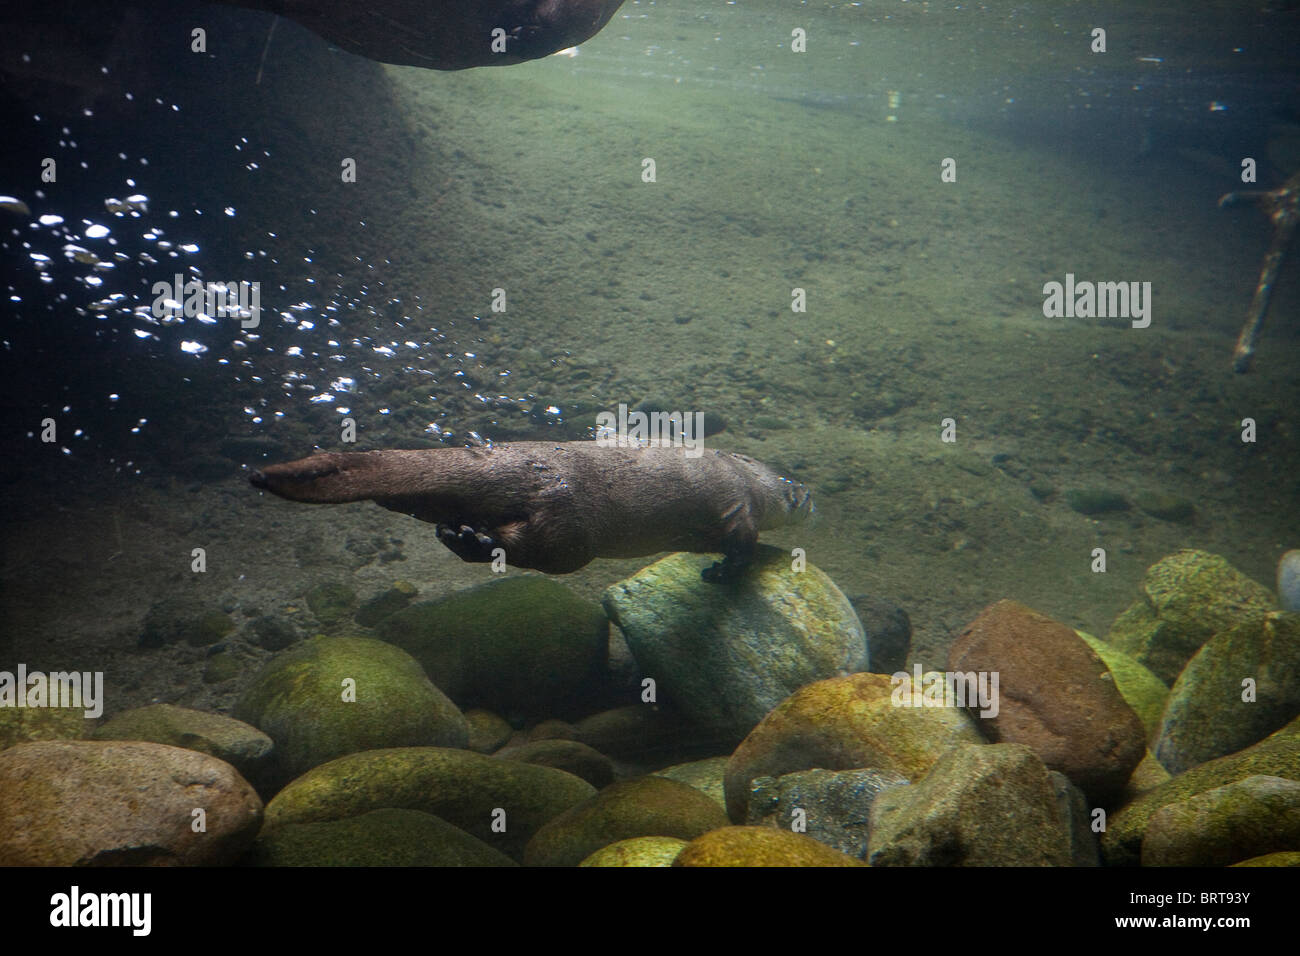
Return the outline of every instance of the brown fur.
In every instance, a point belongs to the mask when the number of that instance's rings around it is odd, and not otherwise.
[[[590,441],[565,443],[521,442],[473,448],[324,453],[294,462],[270,466],[252,476],[252,484],[294,501],[334,503],[368,500],[439,526],[439,537],[466,561],[488,561],[492,547],[503,547],[507,564],[552,573],[571,573],[598,557],[637,557],[668,551],[722,552],[737,565],[744,562],[756,546],[759,532],[802,519],[812,511],[810,491],[747,456],[710,450],[692,459],[678,446],[604,447]]]

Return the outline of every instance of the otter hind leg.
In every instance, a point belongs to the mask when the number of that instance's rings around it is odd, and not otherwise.
[[[739,579],[752,561],[757,548],[759,529],[752,510],[747,500],[735,504],[723,514],[724,528],[721,543],[721,550],[724,556],[722,561],[716,562],[702,570],[701,575],[703,580],[713,583],[724,583]]]

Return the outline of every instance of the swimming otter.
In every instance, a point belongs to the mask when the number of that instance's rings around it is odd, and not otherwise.
[[[251,484],[293,501],[335,503],[368,500],[435,525],[439,540],[466,562],[488,562],[499,546],[508,565],[555,574],[574,572],[598,557],[627,558],[669,551],[722,552],[724,561],[704,570],[706,580],[723,579],[741,568],[754,553],[759,532],[802,520],[814,511],[809,489],[745,455],[709,450],[694,458],[676,444],[650,444],[643,447],[608,447],[594,441],[501,443],[485,447],[322,453],[297,461],[269,466],[250,475]]]

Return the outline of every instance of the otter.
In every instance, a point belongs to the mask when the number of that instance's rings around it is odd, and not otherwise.
[[[501,547],[507,564],[551,574],[570,574],[598,558],[630,558],[670,551],[721,553],[724,558],[702,572],[706,580],[720,581],[738,574],[753,556],[760,532],[807,519],[814,511],[810,489],[745,455],[709,449],[695,456],[682,446],[663,442],[626,447],[592,442],[515,442],[476,447],[319,453],[297,461],[269,466],[249,476],[253,486],[294,501],[335,504],[369,499],[388,509],[434,524],[438,539],[466,562],[490,562]]]

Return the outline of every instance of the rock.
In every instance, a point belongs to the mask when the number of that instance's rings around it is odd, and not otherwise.
[[[1264,618],[1254,618],[1213,636],[1185,666],[1170,694],[1153,750],[1163,766],[1174,775],[1208,760],[1246,748],[1300,715],[1300,614],[1273,613]],[[1254,679],[1254,699],[1245,700],[1244,678]]]
[[[261,773],[273,749],[272,738],[248,724],[232,718],[167,704],[155,704],[122,712],[96,729],[92,736],[95,740],[128,740],[145,741],[183,748],[211,755],[230,764],[245,778],[252,780]]]
[[[858,595],[849,599],[863,627],[871,668],[874,672],[890,674],[904,669],[909,652],[912,630],[907,612],[887,601],[867,595]]]
[[[1290,550],[1282,555],[1277,568],[1277,588],[1279,605],[1285,612],[1300,612],[1300,550]]]
[[[955,743],[980,743],[984,742],[966,711],[957,708],[894,706],[892,680],[884,675],[861,673],[817,682],[791,695],[761,721],[735,751],[729,760],[724,782],[728,813],[732,821],[746,819],[751,780],[761,776],[775,776],[815,768],[835,770],[871,767],[896,771],[911,781],[918,779],[930,769],[943,751]]]
[[[599,606],[577,596],[563,585],[539,575],[505,577],[397,612],[376,624],[377,636],[410,652],[423,666],[431,679],[461,706],[489,708],[506,716],[535,718],[580,713],[584,701],[596,691],[602,678],[608,638],[608,621]]]
[[[1084,632],[1076,630],[1076,634],[1100,657],[1110,672],[1117,689],[1142,722],[1146,739],[1151,741],[1158,732],[1163,712],[1170,690],[1158,677],[1132,657],[1110,644]]]
[[[1300,867],[1300,852],[1277,852],[1256,857],[1231,865],[1235,867]]]
[[[678,755],[698,748],[702,739],[681,716],[649,704],[636,704],[600,712],[584,718],[575,724],[575,738],[599,751],[617,759],[645,759],[669,754],[668,764]],[[731,746],[723,741],[719,749],[730,750]]]
[[[514,860],[460,829],[434,815],[413,810],[386,808],[339,820],[283,825],[259,837],[245,863],[257,866],[347,866],[351,867],[406,866],[470,867],[475,866],[517,866]]]
[[[688,840],[729,823],[725,814],[714,801],[690,786],[663,777],[647,776],[610,785],[588,800],[557,816],[541,827],[527,845],[523,861],[529,866],[575,866],[596,851],[616,841],[642,836],[667,836]]]
[[[310,610],[322,627],[329,628],[345,623],[351,619],[357,607],[357,595],[351,587],[339,582],[325,582],[312,587],[304,597]]]
[[[1272,595],[1263,587],[1236,571],[1223,557],[1196,550],[1183,550],[1163,559],[1147,570],[1140,597],[1116,619],[1106,641],[1139,661],[1165,683],[1173,683],[1185,664],[1211,636],[1245,621],[1264,617],[1272,608]]]
[[[80,739],[89,736],[98,724],[97,719],[85,717],[85,708],[47,707],[34,708],[10,706],[0,706],[0,752],[19,743],[48,740]]]
[[[1143,492],[1135,496],[1135,502],[1140,510],[1149,515],[1168,522],[1185,523],[1191,521],[1195,516],[1195,508],[1191,501],[1176,496],[1158,492]]]
[[[541,740],[505,748],[493,755],[498,759],[514,760],[557,769],[570,773],[585,780],[598,790],[613,782],[615,774],[612,761],[592,748],[575,740]]]
[[[370,0],[363,8],[342,0],[314,0],[310,3],[285,4],[282,0],[217,0],[287,16],[343,50],[381,62],[443,70],[513,64],[542,57],[575,46],[597,34],[624,0],[551,0],[547,2],[521,2],[517,0],[477,0],[469,4],[456,0]],[[494,49],[496,28],[502,31],[502,49]]]
[[[1171,776],[1159,762],[1153,753],[1148,749],[1127,783],[1124,793],[1119,801],[1119,805],[1123,806],[1130,802],[1139,795],[1160,785],[1170,780]]]
[[[197,600],[189,597],[167,598],[152,605],[145,616],[139,641],[140,647],[155,648],[182,642],[198,647],[204,647],[218,642],[234,628],[234,624],[228,616],[216,610],[205,610]]]
[[[155,743],[110,741],[44,741],[19,744],[0,753],[0,866],[229,865],[251,845],[262,822],[262,804],[252,787],[227,763],[202,753]],[[194,831],[195,820],[203,819],[204,832]]]
[[[357,623],[366,627],[373,627],[385,618],[407,607],[418,593],[418,589],[411,583],[397,580],[389,589],[374,596],[362,604],[355,616]]]
[[[983,672],[1000,674],[998,713],[978,721],[984,736],[994,743],[1022,743],[1032,747],[1048,767],[1062,772],[1095,802],[1102,803],[1119,794],[1145,752],[1145,735],[1141,720],[1120,694],[1106,665],[1070,628],[1017,603],[1003,599],[984,610],[951,644],[947,668],[952,672]]]
[[[1300,717],[1264,740],[1241,751],[1199,765],[1142,794],[1110,816],[1101,840],[1104,863],[1109,866],[1138,866],[1144,833],[1151,817],[1164,806],[1185,801],[1205,791],[1224,786],[1257,774],[1282,777],[1291,780],[1300,780]]]
[[[666,777],[691,786],[713,799],[725,809],[726,803],[723,780],[729,757],[713,757],[674,765],[655,771],[654,775]]]
[[[866,866],[863,862],[833,849],[805,835],[763,826],[729,826],[714,830],[692,841],[680,851],[672,866],[681,867],[793,867]]]
[[[1032,748],[1020,743],[958,746],[941,758],[925,778],[911,786],[889,789],[877,797],[871,811],[870,861],[872,866],[1063,866],[1071,864],[1071,822],[1060,812],[1055,787],[1044,764]]]
[[[221,652],[208,658],[205,664],[202,678],[204,683],[211,684],[221,683],[239,676],[243,670],[239,660],[234,654],[227,652]]]
[[[274,658],[255,676],[235,705],[234,715],[268,734],[275,743],[273,762],[276,780],[288,780],[343,754],[389,747],[421,746],[464,747],[469,735],[464,718],[450,700],[426,678],[418,663],[398,648],[371,639],[317,637]],[[355,687],[355,700],[344,699],[349,687]]]
[[[575,726],[565,721],[554,719],[548,719],[540,722],[528,729],[526,735],[529,742],[548,740],[575,740],[578,732]]]
[[[688,841],[672,837],[648,836],[617,841],[596,851],[580,863],[581,867],[669,867]]]
[[[253,619],[248,627],[253,643],[269,651],[278,652],[286,649],[298,641],[302,637],[290,622],[276,615],[265,615]]]
[[[503,747],[513,734],[513,729],[509,723],[495,713],[482,709],[472,709],[464,713],[468,729],[468,737],[467,748],[478,753],[490,754]]]
[[[1065,491],[1066,504],[1073,510],[1084,515],[1092,515],[1126,511],[1130,508],[1130,503],[1120,494],[1103,488],[1082,488]]]
[[[712,558],[693,554],[676,553],[609,587],[601,600],[606,610],[622,631],[644,675],[656,681],[660,695],[695,724],[739,741],[765,714],[797,689],[819,679],[865,670],[868,665],[864,633],[851,605],[829,578],[810,564],[804,572],[790,571],[790,557],[779,549],[763,546],[745,576],[733,586],[721,588],[699,577]]]
[[[322,765],[289,783],[266,807],[266,831],[287,824],[342,819],[386,807],[417,810],[440,817],[515,860],[521,859],[525,845],[543,824],[595,795],[595,789],[588,783],[563,771],[446,748],[421,747],[378,750],[352,754]],[[504,821],[505,832],[493,832],[493,821]]]
[[[815,769],[774,777],[759,777],[752,782],[746,824],[759,824],[806,834],[824,844],[856,858],[865,859],[868,847],[868,821],[871,807],[879,794],[889,788],[908,785],[908,779],[895,772],[872,769],[834,771]],[[793,830],[797,819],[807,829]]]
[[[1058,812],[1070,837],[1070,850],[1071,866],[1090,867],[1100,865],[1100,856],[1097,838],[1092,828],[1093,821],[1086,795],[1063,774],[1057,771],[1050,771],[1049,776],[1055,791]]]
[[[1273,776],[1253,775],[1222,787],[1205,791],[1184,801],[1166,805],[1151,816],[1141,844],[1141,862],[1143,866],[1224,866],[1270,852],[1300,851],[1300,782]]]

